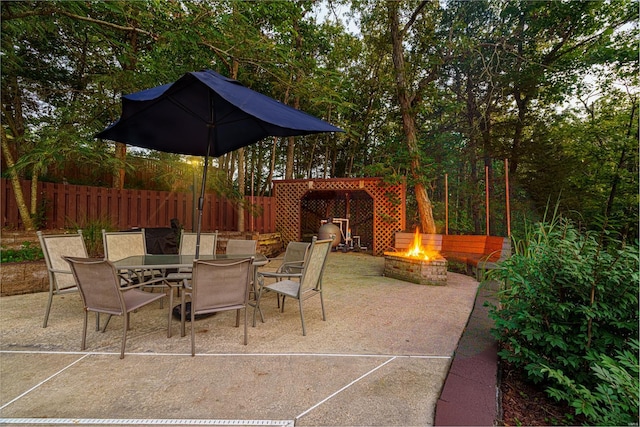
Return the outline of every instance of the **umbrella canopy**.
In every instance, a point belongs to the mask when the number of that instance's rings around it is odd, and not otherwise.
[[[187,73],[175,82],[134,93],[122,97],[122,114],[119,120],[95,136],[97,137],[170,153],[216,157],[254,143],[267,136],[292,136],[326,132],[339,132],[343,130],[324,121],[286,105],[244,86],[237,81],[223,76],[211,70]]]
[[[315,117],[279,102],[274,99],[247,88],[237,81],[223,76],[211,70],[187,73],[175,82],[123,96],[121,118],[95,137],[106,139],[155,150],[186,155],[205,156],[201,192],[198,206],[199,214],[197,230],[196,258],[199,254],[199,244],[209,155],[216,157],[254,143],[267,136],[295,136],[326,132],[342,132],[343,130]]]

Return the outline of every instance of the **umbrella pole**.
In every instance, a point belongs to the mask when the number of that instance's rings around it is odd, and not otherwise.
[[[202,224],[203,209],[204,203],[204,199],[206,187],[208,166],[209,159],[209,155],[210,143],[207,148],[207,153],[205,157],[202,182],[200,195],[198,203],[198,222],[197,227],[196,242],[195,259],[199,258],[200,243],[200,239]]]

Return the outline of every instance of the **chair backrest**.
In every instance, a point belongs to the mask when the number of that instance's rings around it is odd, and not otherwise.
[[[257,245],[257,240],[247,240],[233,239],[229,239],[227,243],[226,252],[228,254],[233,254],[250,255],[256,253]]]
[[[43,252],[49,276],[50,282],[56,290],[60,290],[72,288],[77,286],[68,263],[61,257],[65,256],[88,257],[87,252],[81,230],[76,234],[52,235],[45,235],[38,231],[37,233]]]
[[[332,245],[333,239],[318,240],[314,237],[304,264],[302,275],[300,288],[298,297],[307,290],[314,289],[321,290],[322,282],[322,277],[328,255]]]
[[[103,242],[105,255],[105,259],[112,261],[117,261],[131,256],[140,255],[146,255],[146,243],[144,229],[139,231],[115,232],[108,232],[102,229],[103,237]]]
[[[295,242],[293,241],[288,243],[283,260],[283,263],[295,262],[304,261],[311,243],[305,242]]]
[[[179,252],[180,255],[195,255],[196,249],[197,233],[191,232],[183,232],[181,234]],[[200,233],[200,249],[199,254],[206,255],[212,255],[216,253],[217,240],[218,233]]]
[[[126,311],[124,298],[120,289],[120,283],[117,272],[114,265],[108,260],[90,258],[64,257],[72,271],[80,291],[85,308],[90,311],[94,311],[116,315],[123,315]]]
[[[252,269],[253,257],[237,260],[195,261],[193,266],[192,291],[192,313],[220,311],[227,309],[237,309],[247,305],[250,284],[253,274]]]

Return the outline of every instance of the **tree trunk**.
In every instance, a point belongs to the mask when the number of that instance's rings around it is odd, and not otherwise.
[[[119,161],[119,167],[114,171],[112,187],[118,189],[124,189],[125,177],[125,169],[127,148],[126,144],[120,142],[116,142],[115,149],[115,159]],[[138,35],[136,31],[130,31],[125,36],[125,41],[131,48],[130,52],[126,55],[126,59],[120,63],[124,71],[132,71],[136,70],[138,47],[137,43],[138,39]]]
[[[39,172],[34,169],[31,180],[31,192],[30,213],[33,218],[37,211],[38,194],[37,190],[39,179],[38,180]]]
[[[273,143],[271,153],[269,173],[264,185],[263,189],[261,191],[260,195],[263,196],[268,191],[270,191],[272,183],[275,168],[276,158],[276,153],[278,137],[273,137]],[[273,196],[272,194],[269,195]]]
[[[612,181],[610,190],[604,214],[605,218],[609,217],[613,208],[614,201],[616,197],[617,193],[617,188],[620,181],[620,172],[623,167],[626,160],[626,147],[623,146],[621,151],[620,158],[617,164]],[[627,129],[626,137],[630,138],[632,134],[633,125],[635,121],[634,118],[636,114],[636,104],[632,102],[632,107],[630,115],[629,123]]]
[[[245,148],[241,148],[236,151],[237,159],[238,181],[238,190],[241,197],[237,205],[238,218],[237,225],[238,231],[243,232],[245,231],[245,220],[244,216],[245,210],[245,198],[244,198],[246,186],[245,165]],[[232,63],[231,74],[231,79],[237,79],[239,63],[235,58]]]
[[[0,142],[7,166],[8,166],[10,178],[13,188],[19,213],[26,231],[32,231],[35,229],[33,221],[26,204],[18,176],[14,168],[15,163],[12,155],[9,149],[8,139],[4,127],[0,126],[1,131],[0,136]]]
[[[126,144],[117,142],[115,146],[115,157],[119,162],[120,164],[114,172],[113,178],[112,187],[116,189],[124,189],[125,176],[125,172],[124,165],[126,162],[126,153],[127,149]]]
[[[245,148],[241,148],[237,150],[238,178],[238,187],[241,198],[238,202],[237,208],[238,216],[237,226],[238,230],[236,231],[244,232],[246,227],[245,226],[245,220],[244,216],[245,208],[244,204],[245,200],[244,199],[246,182],[245,171]]]
[[[294,137],[290,136],[292,137],[288,137],[285,173],[285,179],[294,179]]]
[[[403,41],[404,34],[400,27],[398,12],[399,2],[391,1],[387,3],[389,15],[393,51],[392,55],[394,67],[397,93],[403,124],[403,128],[410,158],[410,171],[414,184],[414,188],[422,232],[432,234],[436,232],[435,222],[433,217],[432,206],[422,176],[420,160],[420,153],[417,141],[414,112],[412,108],[412,100],[409,94],[408,85],[406,81],[405,72]]]

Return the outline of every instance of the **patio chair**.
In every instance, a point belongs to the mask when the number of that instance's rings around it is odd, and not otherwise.
[[[305,242],[295,242],[293,241],[288,243],[282,262],[274,272],[260,272],[261,278],[275,278],[276,282],[285,278],[290,279],[291,275],[288,276],[284,273],[288,273],[299,276],[301,274],[306,256],[311,243]],[[278,294],[277,306],[280,307],[280,299]]]
[[[294,241],[288,243],[282,263],[275,272],[278,273],[285,273],[300,274],[302,271],[304,262],[310,246],[310,243],[306,242],[292,242]],[[264,276],[267,277],[269,273],[265,272]]]
[[[109,232],[102,230],[105,259],[114,262],[132,256],[142,256],[147,255],[145,234],[144,229],[137,231],[131,231]],[[127,270],[119,272],[126,284],[130,284],[135,281],[140,282],[144,282],[148,279],[158,276],[163,276],[163,272],[151,270],[139,270],[133,271]],[[152,290],[158,288],[164,290],[170,288],[167,282],[158,281],[154,281],[146,287]],[[160,301],[160,307],[163,308],[163,301]]]
[[[122,287],[120,277],[113,263],[107,260],[99,259],[71,257],[64,257],[70,266],[81,294],[85,311],[81,349],[85,351],[88,316],[89,311],[109,314],[109,318],[103,329],[103,333],[111,316],[116,315],[123,316],[123,331],[120,358],[124,358],[127,331],[130,325],[130,312],[138,309],[157,300],[164,298],[165,294],[156,294],[145,292],[139,289],[146,283],[140,283],[132,286]],[[161,277],[153,281],[163,280]]]
[[[195,255],[196,249],[197,233],[193,232],[186,232],[182,231],[180,239],[179,252],[180,255]],[[211,255],[216,253],[218,230],[212,233],[200,233],[200,249],[199,254],[206,255]]]
[[[239,327],[240,311],[244,307],[244,345],[247,345],[247,311],[249,288],[253,273],[253,257],[243,259],[237,260],[226,260],[208,261],[202,260],[194,261],[191,285],[186,288],[182,294],[181,328],[184,332],[185,318],[185,300],[188,295],[191,301],[191,354],[195,356],[195,315],[214,313],[222,311],[236,310],[236,327]]]
[[[225,254],[244,255],[251,255],[256,253],[257,249],[257,240],[229,239],[227,243]],[[250,284],[250,291],[253,295],[251,305],[257,306],[256,299],[257,301],[257,292],[255,284],[255,278],[256,272],[254,267],[252,278]],[[264,317],[262,311],[259,309],[262,322],[264,322]],[[254,317],[253,326],[255,326],[255,315]]]
[[[43,324],[43,328],[47,327],[50,312],[54,295],[59,295],[78,291],[78,289],[71,270],[68,264],[62,257],[67,256],[88,257],[81,230],[76,234],[45,235],[40,231],[35,232],[39,239],[44,256],[49,279],[49,294]]]
[[[233,239],[229,239],[227,243],[226,250],[226,254],[239,254],[243,255],[246,254],[248,255],[255,254],[257,249],[257,240],[247,240]]]
[[[139,231],[128,231],[108,232],[102,229],[103,243],[105,255],[105,259],[112,261],[117,261],[132,256],[142,256],[147,254],[144,229],[140,229]]]
[[[321,304],[323,321],[327,321],[326,320],[322,291],[322,278],[328,255],[330,251],[333,239],[317,240],[314,236],[305,261],[301,275],[294,275],[290,273],[283,273],[282,276],[286,276],[298,277],[299,280],[286,279],[267,285],[260,289],[256,306],[259,308],[260,296],[263,289],[275,292],[284,296],[293,298],[299,300],[299,307],[302,325],[303,336],[306,335],[303,307],[303,301],[314,296],[319,295]],[[281,307],[281,312],[284,312],[284,298]]]
[[[175,272],[169,273],[165,276],[168,284],[171,286],[171,297],[170,302],[172,304],[173,288],[187,287],[187,283],[192,277],[192,268],[185,269],[183,268]],[[191,232],[186,232],[182,231],[180,239],[179,250],[179,255],[195,255],[196,251],[196,247],[197,233]],[[200,233],[200,249],[199,254],[204,255],[214,255],[216,251],[218,232],[213,233]],[[171,337],[171,330],[169,327],[168,337]]]

